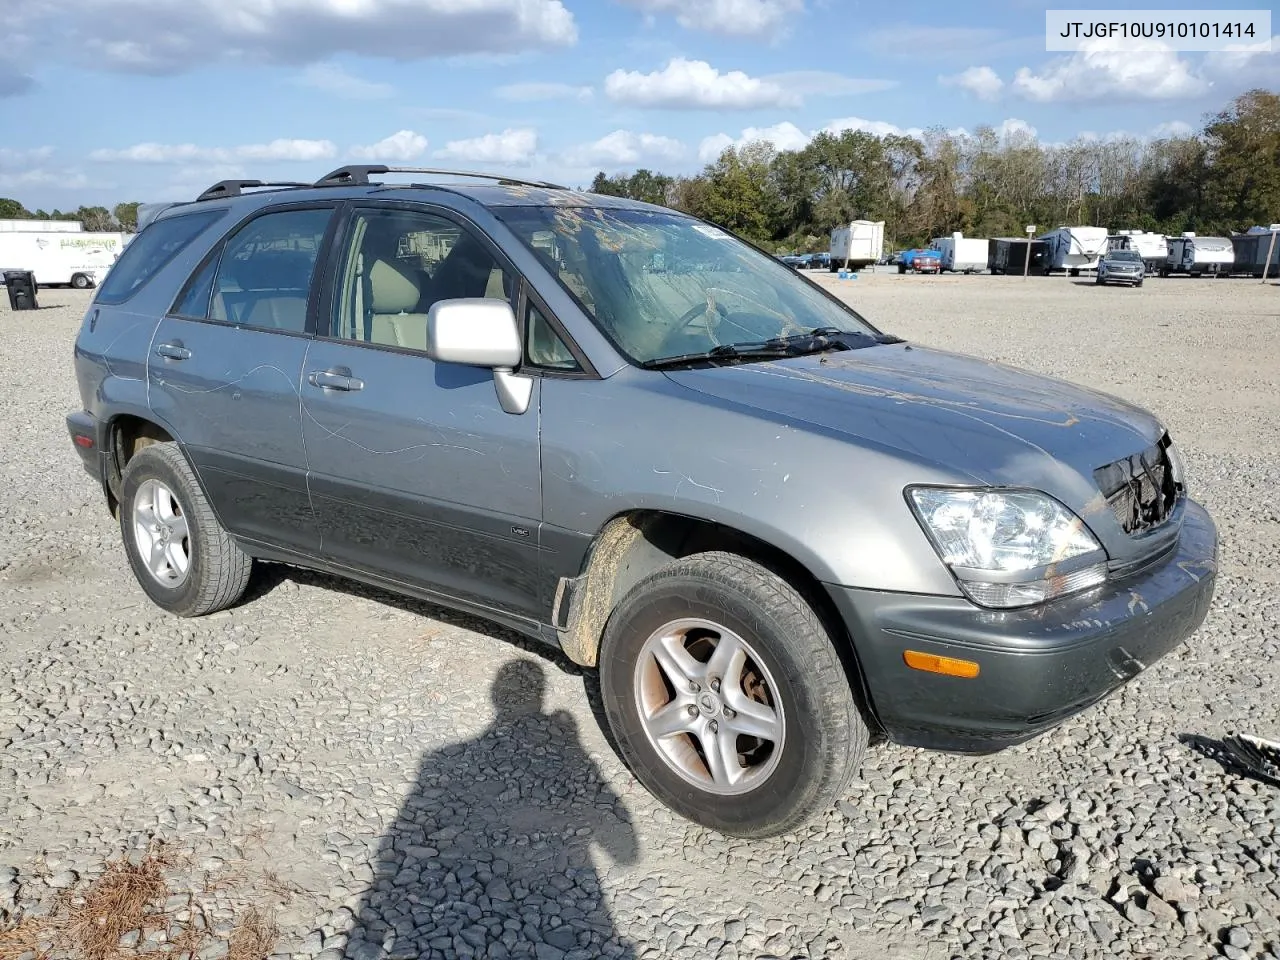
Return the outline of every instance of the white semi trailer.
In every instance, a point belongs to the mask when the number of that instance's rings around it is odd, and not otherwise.
[[[941,253],[941,270],[966,274],[982,272],[988,267],[989,239],[965,238],[961,232],[954,232],[950,236],[933,238],[932,247]]]
[[[0,277],[4,270],[25,270],[33,272],[37,284],[41,287],[67,285],[80,289],[87,289],[100,283],[124,248],[128,234],[51,230],[0,231]]]
[[[834,229],[831,234],[829,271],[836,272],[841,269],[855,269],[877,263],[883,257],[884,231],[885,221],[858,220]]]

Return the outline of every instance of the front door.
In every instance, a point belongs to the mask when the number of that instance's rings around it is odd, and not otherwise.
[[[247,222],[203,262],[153,336],[148,370],[152,410],[180,439],[222,524],[232,535],[309,554],[319,551],[320,536],[308,496],[299,393],[303,365],[314,324],[309,322],[315,268],[334,209],[327,206],[269,211]]]
[[[465,297],[514,298],[515,274],[500,265],[491,245],[445,215],[381,206],[353,209],[334,255],[328,337],[319,337],[308,351],[302,385],[303,435],[311,467],[310,490],[322,533],[324,556],[336,563],[428,589],[481,606],[532,618],[539,616],[538,531],[541,514],[538,382],[528,411],[512,415],[501,409],[490,370],[431,361],[425,354],[427,311],[438,300]]]

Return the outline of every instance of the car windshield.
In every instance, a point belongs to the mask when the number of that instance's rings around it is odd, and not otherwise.
[[[1113,251],[1109,256],[1109,259],[1124,261],[1142,261],[1141,255],[1135,251],[1127,250]]]
[[[732,346],[806,335],[816,330],[874,337],[879,332],[850,309],[829,297],[775,257],[763,253],[718,228],[672,212],[606,208],[517,206],[495,211],[558,279],[619,349],[637,365]]]

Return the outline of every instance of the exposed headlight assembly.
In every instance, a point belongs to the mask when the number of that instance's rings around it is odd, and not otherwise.
[[[1107,580],[1106,552],[1082,520],[1055,499],[1038,491],[983,488],[909,487],[906,495],[917,517],[943,561],[949,566],[965,594],[975,603],[990,608],[1012,608],[1036,604],[1095,586]]]

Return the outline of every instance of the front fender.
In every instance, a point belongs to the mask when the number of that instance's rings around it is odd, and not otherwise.
[[[628,372],[598,381],[547,379],[541,395],[544,521],[551,529],[586,543],[616,515],[637,510],[660,511],[717,523],[749,535],[786,553],[822,582],[883,590],[959,596],[958,588],[906,505],[901,491],[908,483],[955,482],[954,474],[897,452],[850,443],[780,416],[772,418],[722,402],[698,398],[664,378]]]

